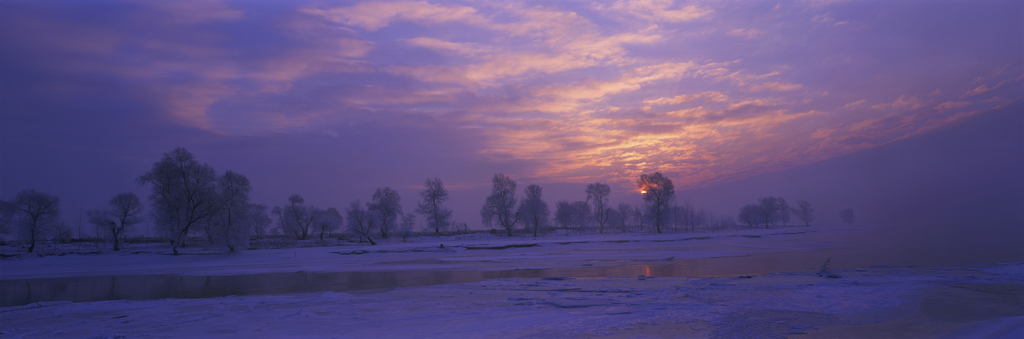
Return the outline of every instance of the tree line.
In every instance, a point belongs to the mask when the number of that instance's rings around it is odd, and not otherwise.
[[[192,153],[181,147],[165,154],[150,170],[136,179],[137,184],[151,188],[149,217],[160,234],[169,242],[174,253],[178,252],[190,235],[202,232],[209,243],[227,246],[232,251],[249,248],[250,239],[268,236],[276,216],[276,231],[301,241],[315,236],[322,240],[340,230],[362,242],[377,243],[374,239],[407,238],[413,235],[418,220],[424,220],[428,232],[440,235],[453,227],[462,230],[469,229],[464,223],[454,223],[451,209],[446,206],[449,194],[440,178],[426,179],[414,212],[403,213],[399,192],[388,187],[378,188],[366,204],[357,199],[350,202],[343,212],[332,207],[326,209],[306,204],[304,198],[297,194],[289,196],[286,203],[272,208],[250,202],[251,182],[243,175],[229,170],[218,176],[212,166],[198,161]],[[555,203],[554,216],[543,196],[543,188],[535,184],[527,186],[519,197],[515,180],[501,173],[494,174],[491,191],[480,210],[481,221],[485,225],[502,229],[510,236],[516,231],[537,235],[560,229],[578,233],[691,231],[736,225],[731,217],[717,216],[689,204],[677,205],[672,180],[657,172],[641,175],[635,182],[643,200],[639,206],[622,203],[610,206],[611,187],[599,182],[587,185],[580,201],[561,200]],[[59,197],[33,190],[18,192],[13,201],[0,201],[0,234],[9,234],[13,225],[30,253],[49,231],[70,238],[70,233],[59,221]],[[104,230],[112,240],[114,250],[120,250],[125,231],[147,219],[141,199],[131,191],[113,196],[104,207],[87,211],[89,222]],[[779,197],[766,197],[740,208],[739,221],[752,227],[786,225],[792,214],[809,226],[813,219],[814,210],[807,201],[800,201],[795,208]],[[842,221],[853,224],[853,210],[847,209],[840,212]]]

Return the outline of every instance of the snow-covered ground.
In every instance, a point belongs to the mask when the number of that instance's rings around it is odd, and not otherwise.
[[[22,256],[13,260],[1,260],[3,279],[18,279],[105,275],[169,274],[186,275],[228,275],[302,271],[307,272],[387,271],[414,269],[487,270],[556,268],[594,266],[617,266],[641,263],[663,263],[681,259],[744,256],[759,253],[809,251],[846,246],[809,237],[819,231],[796,227],[787,229],[749,230],[715,233],[618,234],[577,236],[511,237],[481,234],[447,237],[417,237],[405,242],[395,239],[381,245],[355,244],[336,246],[257,250],[228,253],[224,248],[182,248],[184,255],[169,255],[170,249],[165,246],[151,246],[141,251],[108,252],[98,255],[70,255]]]
[[[941,261],[942,265],[914,258],[914,252],[901,252],[905,258],[865,255],[888,247],[863,242],[875,238],[881,229],[824,229],[793,227],[783,229],[751,230],[702,234],[622,234],[567,237],[513,238],[480,235],[458,238],[416,238],[415,242],[249,251],[230,255],[213,250],[189,249],[189,255],[108,253],[96,255],[28,256],[0,261],[0,283],[25,279],[121,275],[236,276],[296,272],[364,272],[377,275],[407,272],[512,272],[539,269],[532,277],[487,279],[496,275],[481,274],[465,283],[419,286],[436,282],[408,281],[377,289],[245,295],[195,299],[121,300],[73,303],[54,301],[0,308],[0,337],[23,338],[66,337],[335,337],[347,338],[408,337],[631,337],[686,338],[877,337],[1024,338],[1024,263],[972,263]],[[814,273],[828,254],[842,279],[822,278]],[[873,266],[908,261],[921,266]],[[979,257],[961,253],[967,262]],[[549,273],[569,276],[542,276]]]

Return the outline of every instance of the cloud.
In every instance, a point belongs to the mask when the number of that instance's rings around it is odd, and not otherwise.
[[[693,5],[677,5],[671,0],[638,0],[634,1],[619,1],[608,7],[608,10],[616,12],[624,12],[646,20],[661,22],[685,22],[709,16],[714,11]]]
[[[890,103],[882,103],[871,106],[871,108],[878,110],[889,110],[908,109],[915,110],[923,107],[919,100],[915,97],[907,97],[906,95],[902,95],[894,101]]]
[[[459,22],[482,27],[490,25],[489,21],[478,15],[476,10],[470,7],[434,5],[427,2],[401,1],[397,2],[365,2],[349,7],[340,7],[325,9],[313,7],[302,8],[299,12],[324,18],[333,22],[349,26],[362,28],[370,31],[374,31],[387,26],[394,21],[401,20],[427,24],[432,24],[452,22]]]
[[[945,110],[959,108],[969,105],[971,103],[964,101],[948,101],[936,106],[935,108],[939,110]]]
[[[741,37],[747,39],[752,39],[757,38],[765,34],[765,32],[757,29],[745,29],[739,28],[741,29],[734,29],[727,32],[726,34],[734,36]]]
[[[707,91],[707,92],[692,94],[684,94],[669,98],[670,97],[665,97],[654,99],[647,99],[642,102],[643,104],[651,106],[672,105],[701,101],[716,102],[725,102],[729,100],[728,96],[720,92]]]
[[[784,6],[764,12],[727,4],[642,1],[592,5],[577,2],[365,2],[338,4],[318,2],[265,4],[201,2],[143,5],[101,16],[92,13],[71,18],[41,10],[1,13],[0,28],[0,43],[11,47],[11,69],[36,69],[39,73],[113,81],[146,93],[155,110],[175,123],[223,135],[255,137],[267,133],[325,133],[325,126],[374,125],[400,136],[408,126],[439,126],[473,148],[474,156],[493,164],[528,163],[518,175],[554,180],[632,180],[638,173],[659,170],[692,185],[735,178],[814,161],[911,136],[1019,97],[1020,66],[984,60],[1009,53],[999,46],[979,50],[957,49],[971,58],[934,59],[940,54],[899,54],[889,44],[930,47],[926,50],[951,50],[944,41],[918,40],[916,31],[944,28],[927,22],[905,23],[917,16],[880,15],[889,11],[866,3],[861,11],[842,12],[843,19],[873,24],[868,29],[839,32],[818,27],[839,24],[827,6]],[[947,64],[953,59],[976,66],[953,72],[918,65]],[[962,93],[1004,98],[1001,102],[955,98]],[[74,92],[56,82],[45,85],[48,94]],[[964,26],[965,34],[983,36],[975,24]],[[892,39],[871,39],[883,29]]]
[[[799,89],[803,86],[799,84],[795,84],[776,82],[767,82],[757,85],[751,86],[748,90],[755,91],[761,91],[765,90],[781,92],[794,90]]]
[[[990,90],[987,85],[983,84],[967,92],[966,95],[971,96],[981,94],[989,91]]]
[[[163,16],[173,22],[180,24],[192,24],[208,22],[237,20],[243,18],[244,12],[229,6],[222,1],[218,0],[184,0],[180,1],[162,1],[144,2],[138,3],[162,13]]]

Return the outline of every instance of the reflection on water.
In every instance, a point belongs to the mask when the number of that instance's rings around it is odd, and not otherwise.
[[[257,274],[225,276],[132,275],[8,280],[0,280],[0,306],[18,306],[40,301],[66,300],[78,302],[108,300],[140,300],[170,298],[202,298],[235,295],[251,295],[329,291],[348,291],[471,282],[500,278],[558,276],[588,277],[649,276],[682,276],[703,277],[765,274],[773,272],[815,272],[826,258],[832,257],[832,267],[838,269],[880,265],[903,266],[928,266],[951,265],[980,262],[1024,262],[1024,240],[1012,237],[945,234],[931,234],[907,231],[890,230],[882,232],[832,236],[810,237],[807,241],[828,242],[846,246],[822,250],[752,254],[748,256],[677,260],[671,263],[609,267],[592,267],[483,271],[406,270],[387,272],[306,272]]]

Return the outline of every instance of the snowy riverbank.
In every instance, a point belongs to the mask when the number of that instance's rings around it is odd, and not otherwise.
[[[345,338],[516,338],[527,337],[780,338],[895,337],[904,338],[1020,338],[1024,333],[1024,263],[968,265],[938,268],[908,268],[882,267],[836,271],[844,277],[830,280],[811,273],[777,273],[744,278],[620,277],[555,280],[540,278],[497,279],[471,283],[404,288],[353,293],[328,292],[258,296],[233,296],[216,298],[74,303],[44,303],[0,309],[0,333],[9,338],[67,337],[72,338],[270,337]]]
[[[167,255],[160,247],[136,255],[130,252],[55,256],[21,256],[0,261],[1,283],[32,285],[32,280],[130,277],[84,288],[53,282],[41,286],[70,293],[0,309],[0,336],[16,338],[69,337],[340,337],[344,338],[397,337],[459,338],[464,337],[699,337],[742,338],[893,337],[1010,338],[1024,336],[1024,266],[1018,242],[989,242],[987,247],[974,246],[967,240],[961,248],[934,247],[933,241],[917,243],[906,240],[923,236],[888,228],[790,228],[713,233],[622,234],[563,237],[502,237],[485,234],[459,237],[421,237],[409,242],[266,250],[224,253],[215,249],[190,248],[186,255]],[[137,295],[112,299],[136,299],[70,303],[67,294],[109,293],[135,276],[146,285],[162,276],[177,276],[189,286],[216,293],[165,299]],[[822,278],[814,273],[828,256],[841,279]],[[216,283],[236,285],[242,280],[255,286],[225,290]],[[347,281],[294,281],[311,277],[326,280],[343,278]],[[18,286],[15,294],[30,293]]]

